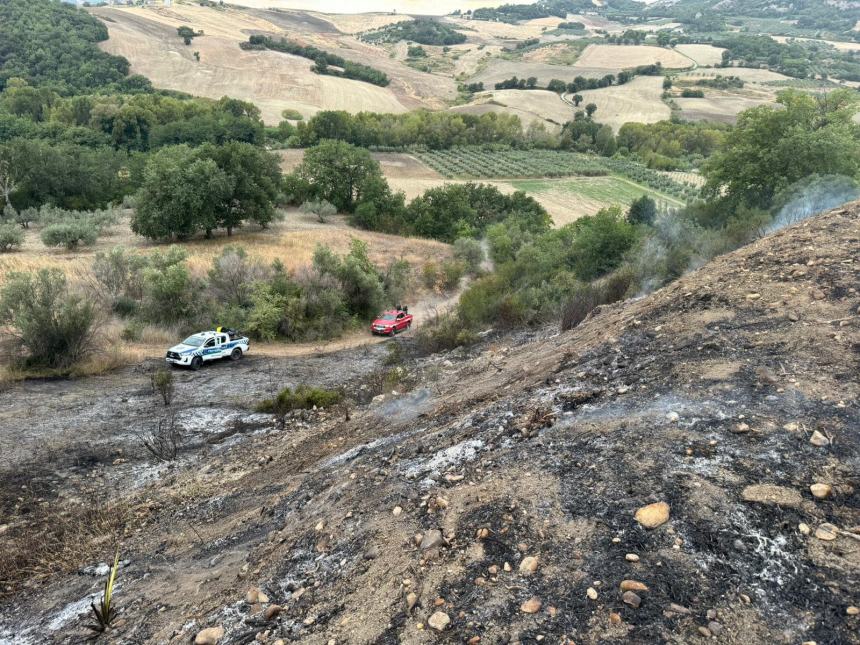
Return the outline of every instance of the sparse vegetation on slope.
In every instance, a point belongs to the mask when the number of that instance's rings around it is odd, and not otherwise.
[[[347,60],[340,56],[325,51],[313,46],[306,46],[284,38],[277,39],[259,35],[254,35],[245,43],[241,43],[242,49],[268,49],[306,58],[315,61],[312,69],[315,73],[362,81],[383,87],[389,85],[390,80],[384,72],[363,64]]]
[[[438,46],[449,46],[464,43],[467,39],[465,34],[461,33],[442,21],[428,18],[420,18],[414,20],[398,22],[387,26],[379,30],[363,34],[361,39],[371,42],[397,42],[401,40],[414,42],[425,45]]]

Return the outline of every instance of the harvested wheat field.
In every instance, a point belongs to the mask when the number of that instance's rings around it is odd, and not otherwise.
[[[354,112],[363,110],[400,113],[407,110],[391,90],[358,81],[318,75],[310,71],[311,60],[271,51],[243,51],[237,45],[248,37],[238,33],[227,35],[201,17],[214,12],[215,24],[234,24],[237,31],[261,29],[266,25],[232,10],[230,20],[225,20],[221,12],[198,8],[190,10],[183,4],[183,15],[189,19],[147,9],[102,9],[95,13],[106,20],[111,38],[102,45],[106,51],[126,57],[132,63],[132,72],[148,76],[156,87],[181,91],[198,96],[217,99],[227,95],[252,102],[260,108],[263,119],[267,124],[278,124],[284,109],[295,109],[308,117],[323,109],[341,109]],[[196,29],[203,29],[206,35],[196,38],[192,47],[185,46],[176,34],[176,26],[188,23]],[[200,51],[200,62],[195,61],[193,51]],[[272,25],[266,31],[278,31]]]
[[[620,45],[595,44],[587,46],[573,67],[591,70],[606,70],[606,72],[618,71],[642,65],[655,64],[659,62],[666,68],[673,69],[681,69],[691,67],[693,63],[689,58],[676,51],[658,47],[642,45]]]
[[[452,108],[452,111],[474,114],[480,114],[488,112],[497,112],[517,115],[525,128],[534,122],[542,122],[549,128],[562,125],[573,118],[573,108],[561,100],[557,93],[544,90],[497,90],[480,94],[472,103]]]
[[[553,17],[528,21],[517,24],[511,24],[500,22],[473,20],[451,17],[446,17],[445,21],[450,23],[457,28],[462,28],[472,41],[480,43],[499,44],[503,41],[512,41],[540,37],[544,32],[555,28],[563,19]]]
[[[681,111],[682,118],[692,121],[715,121],[729,123],[734,123],[737,119],[737,115],[744,110],[772,103],[771,100],[740,95],[732,93],[706,93],[706,98],[676,98],[675,101]]]
[[[580,92],[583,98],[583,104],[593,103],[598,106],[595,119],[601,123],[610,125],[616,131],[627,122],[652,123],[671,118],[671,109],[661,100],[663,76],[639,76],[624,85]]]
[[[785,75],[765,69],[738,67],[726,67],[728,68],[710,69],[698,69],[685,74],[678,79],[681,80],[692,80],[704,78],[713,78],[717,76],[735,76],[748,83],[764,83],[797,80]]]
[[[559,79],[570,83],[576,76],[593,77],[599,77],[605,75],[609,71],[594,69],[584,69],[572,66],[564,66],[537,62],[521,61],[511,61],[494,58],[487,63],[480,71],[470,78],[468,82],[483,82],[487,90],[492,90],[495,84],[515,76],[522,78],[537,77],[539,85],[545,86],[551,79]]]
[[[687,57],[691,59],[700,66],[715,66],[722,63],[722,53],[725,49],[704,44],[680,44],[675,46],[675,50]]]

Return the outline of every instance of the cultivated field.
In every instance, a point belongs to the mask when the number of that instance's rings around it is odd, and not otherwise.
[[[675,46],[675,50],[692,60],[700,66],[714,66],[722,63],[722,53],[725,49],[703,44],[680,44]]]
[[[616,132],[624,124],[628,122],[651,123],[671,118],[671,108],[661,99],[663,76],[637,76],[627,84],[594,90],[582,91],[583,104],[594,103],[598,108],[594,118],[598,121],[611,126]]]
[[[718,75],[725,76],[735,76],[748,83],[762,83],[797,80],[791,77],[765,69],[738,67],[726,67],[728,68],[710,69],[699,69],[686,73],[679,77],[682,80],[688,79],[709,78],[713,78]]]
[[[654,198],[658,203],[675,207],[683,205],[680,201],[617,176],[555,179],[513,180],[509,183],[516,189],[524,191],[539,200],[552,215],[554,223],[558,226],[563,226],[583,216],[594,214],[603,208],[614,205],[619,205],[626,208],[634,200],[644,195]]]
[[[397,113],[420,107],[441,108],[457,94],[453,79],[422,73],[390,58],[386,49],[362,43],[352,37],[340,33],[339,29],[350,32],[391,21],[389,16],[337,16],[229,8],[223,11],[184,3],[170,8],[98,8],[92,12],[104,20],[111,37],[102,46],[106,51],[125,56],[132,64],[132,71],[148,76],[156,87],[183,91],[194,95],[215,98],[227,95],[254,102],[260,108],[266,123],[277,124],[283,109],[291,108],[309,116],[323,109],[341,109],[353,112],[365,110]],[[357,81],[316,74],[310,71],[313,61],[277,52],[240,50],[239,44],[255,33],[289,36],[382,70],[393,80],[386,88]],[[175,31],[183,24],[205,33],[186,47]],[[200,52],[200,62],[194,60],[194,51]]]
[[[747,109],[771,103],[770,99],[742,96],[736,93],[707,91],[705,98],[678,98],[674,99],[681,111],[682,118],[693,121],[699,121],[704,120],[731,123],[735,122],[739,113]]]
[[[685,56],[675,51],[659,47],[643,45],[623,45],[593,44],[586,47],[573,67],[588,70],[605,70],[609,72],[617,71],[642,65],[655,64],[659,61],[666,69],[682,69],[692,66],[692,61]]]
[[[470,40],[478,43],[497,44],[507,41],[522,40],[529,38],[540,37],[544,31],[554,28],[563,20],[555,17],[526,21],[515,25],[499,22],[472,20],[450,17],[444,19],[455,26],[463,28],[465,33],[469,36]]]
[[[519,60],[508,60],[493,58],[479,72],[469,79],[469,82],[483,82],[487,89],[493,89],[494,84],[515,76],[522,78],[536,77],[541,85],[545,85],[552,79],[559,79],[570,83],[576,76],[593,77],[600,77],[610,72],[604,70],[588,69]]]
[[[561,100],[557,93],[544,90],[496,90],[479,94],[475,100],[467,105],[454,107],[452,111],[474,114],[480,114],[488,112],[502,112],[519,116],[524,127],[528,127],[532,122],[541,121],[550,129],[557,127],[572,119],[574,110],[570,105]]]

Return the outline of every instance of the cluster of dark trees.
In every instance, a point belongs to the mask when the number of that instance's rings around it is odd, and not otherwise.
[[[521,192],[505,195],[493,186],[476,184],[455,184],[429,190],[407,204],[403,193],[393,193],[384,178],[379,164],[368,151],[341,141],[326,140],[307,150],[302,163],[286,179],[286,194],[295,203],[324,200],[334,205],[339,211],[351,213],[351,223],[361,228],[403,235],[414,235],[452,242],[458,238],[479,236],[488,226],[513,214],[530,225],[548,227],[550,222],[547,212],[532,198]]]
[[[521,79],[515,76],[495,84],[495,89],[499,90],[506,89],[545,89],[559,93],[575,93],[585,90],[601,89],[615,84],[619,85],[627,83],[637,75],[660,75],[664,72],[661,63],[639,66],[633,69],[620,71],[617,76],[613,74],[607,74],[599,78],[587,78],[579,76],[569,83],[559,79],[551,79],[545,87],[539,86],[539,80],[535,77],[530,77],[526,79]]]
[[[311,69],[316,73],[341,77],[365,82],[384,87],[389,84],[390,80],[384,72],[363,64],[349,61],[340,56],[312,46],[306,46],[284,38],[276,39],[260,35],[252,35],[248,41],[240,44],[243,49],[254,50],[268,49],[306,58],[314,61],[314,65]]]
[[[404,40],[426,45],[447,46],[464,43],[467,39],[466,35],[456,30],[449,25],[430,18],[418,18],[418,19],[400,22],[387,26],[381,29],[364,34],[361,39],[371,42],[396,42]]]
[[[492,143],[515,145],[523,141],[522,125],[518,116],[499,113],[473,114],[419,110],[401,114],[384,114],[369,112],[350,114],[344,111],[321,111],[311,119],[297,124],[291,143],[301,147],[308,147],[326,139],[338,140],[363,147],[386,148],[401,148],[416,146],[432,149],[444,149],[461,145],[476,145]]]

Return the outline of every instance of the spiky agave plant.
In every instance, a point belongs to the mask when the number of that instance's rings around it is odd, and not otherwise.
[[[119,561],[119,548],[117,548],[114,562],[109,575],[105,583],[103,594],[98,606],[94,603],[91,603],[92,610],[96,620],[95,624],[89,625],[90,629],[96,632],[95,636],[104,632],[109,628],[117,616],[117,612],[112,603],[112,597],[115,584]]]

